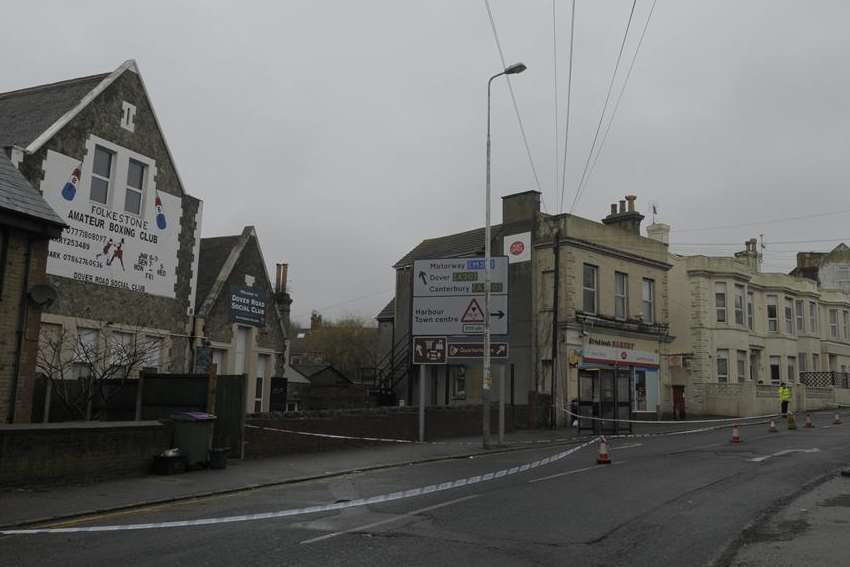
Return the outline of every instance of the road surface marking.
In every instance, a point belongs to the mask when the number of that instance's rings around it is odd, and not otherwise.
[[[343,502],[270,512],[174,521],[128,524],[49,528],[29,528],[0,530],[0,535],[26,535],[52,533],[106,532],[202,526],[280,518],[334,511],[418,496],[510,476],[530,469],[533,462],[523,465],[484,474],[417,488]],[[547,458],[549,464],[565,458],[598,441],[598,437],[579,445],[552,455],[540,461],[539,467]]]
[[[643,443],[634,443],[634,444],[619,446],[614,447],[613,445],[610,450],[620,450],[634,448],[643,446]]]
[[[383,525],[394,522],[426,512],[442,508],[478,497],[480,495],[471,495],[459,498],[438,504],[426,507],[390,518],[348,529],[305,540],[300,542],[302,544],[308,544],[318,542],[349,533],[367,530]]]
[[[586,467],[563,472],[547,476],[529,480],[528,483],[534,483],[542,481],[549,480],[578,473],[596,469],[608,467],[610,465],[600,464]],[[612,465],[617,465],[622,464],[626,461],[619,461],[616,463],[612,463]]]
[[[812,448],[810,449],[788,449],[776,452],[765,456],[748,459],[746,459],[750,462],[762,462],[774,457],[783,456],[788,454],[797,453],[815,453],[820,452],[820,448]]]

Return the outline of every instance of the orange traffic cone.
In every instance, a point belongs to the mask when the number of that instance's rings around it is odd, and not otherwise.
[[[814,425],[811,419],[810,415],[807,414],[805,420],[804,427],[807,428],[814,428]]]
[[[778,432],[778,430],[776,426],[775,420],[771,419],[769,423],[769,432],[773,433],[774,432]]]
[[[608,446],[607,441],[605,437],[601,437],[600,439],[598,456],[597,457],[597,464],[611,464],[610,457],[608,451]]]
[[[733,424],[732,432],[731,443],[741,443],[742,439],[740,435],[739,428],[737,424],[735,424],[734,426]]]
[[[833,423],[834,425],[838,425],[842,423],[840,416],[837,412],[834,416],[834,420]]]

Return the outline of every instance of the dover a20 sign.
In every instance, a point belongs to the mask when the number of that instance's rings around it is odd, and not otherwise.
[[[413,336],[430,335],[479,335],[483,333],[485,318],[489,316],[491,335],[508,335],[508,258],[494,256],[491,260],[490,273],[490,298],[489,313],[484,313],[484,258],[459,258],[420,260],[414,261],[413,307],[412,332]]]

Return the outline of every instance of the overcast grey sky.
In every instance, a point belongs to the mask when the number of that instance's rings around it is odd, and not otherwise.
[[[483,0],[288,0],[276,2],[150,1],[41,1],[4,6],[2,91],[111,70],[130,57],[137,60],[188,191],[205,201],[203,236],[239,233],[247,223],[257,226],[267,262],[289,262],[294,316],[303,321],[314,308],[333,318],[349,313],[373,316],[392,295],[392,264],[422,239],[482,226],[486,79],[501,67]],[[608,140],[575,212],[595,220],[604,216],[610,203],[633,191],[644,213],[649,201],[658,201],[660,219],[677,230],[740,224],[732,229],[672,233],[675,243],[736,243],[764,232],[767,243],[766,270],[788,270],[796,249],[827,249],[835,243],[769,244],[773,242],[850,238],[850,213],[756,226],[755,221],[849,209],[848,178],[850,33],[850,4],[841,1],[659,0]],[[524,61],[530,69],[513,81],[548,212],[559,212],[560,190],[555,183],[552,0],[490,0],[507,62]],[[565,206],[571,202],[593,138],[631,5],[631,0],[577,0],[571,124]],[[494,87],[494,213],[500,219],[499,196],[536,187],[504,81]],[[556,10],[561,145],[566,108],[570,1],[559,0]],[[613,103],[653,0],[638,0]],[[743,246],[673,246],[690,252],[727,253]]]

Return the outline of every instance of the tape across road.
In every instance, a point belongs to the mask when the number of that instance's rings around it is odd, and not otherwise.
[[[598,437],[574,447],[529,463],[482,474],[406,490],[343,502],[270,512],[190,520],[114,525],[105,525],[53,528],[12,529],[0,531],[0,535],[25,535],[111,532],[216,525],[268,519],[273,519],[340,510],[405,499],[444,491],[494,480],[517,474],[556,462],[598,441]]]

